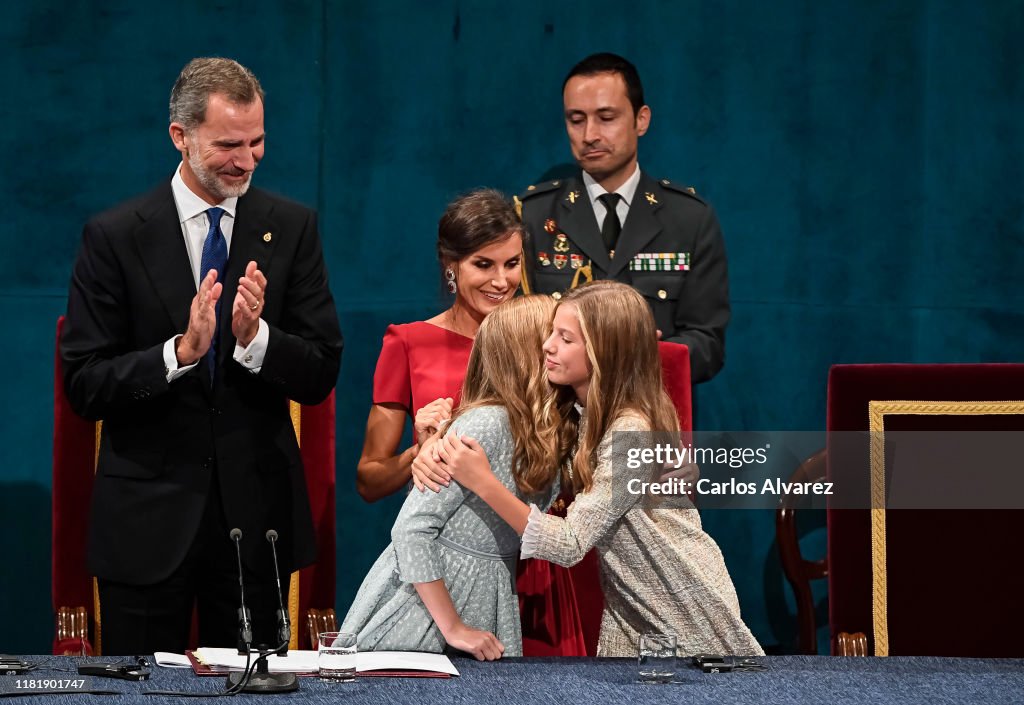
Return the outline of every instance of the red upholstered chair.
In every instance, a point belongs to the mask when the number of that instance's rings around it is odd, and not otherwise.
[[[599,570],[596,552],[590,551],[583,561],[570,569],[574,585],[587,654],[595,656],[603,606],[603,595],[600,590]],[[664,385],[676,408],[683,434],[692,433],[692,406],[690,364],[688,347],[680,344],[659,341],[658,345],[661,358]]]
[[[336,591],[336,558],[335,465],[336,451],[335,420],[335,394],[333,390],[325,401],[315,406],[305,406],[291,402],[292,419],[298,431],[318,549],[316,563],[292,574],[289,607],[292,624],[292,648],[316,648],[316,644],[307,643],[308,630],[301,629],[298,615],[307,615],[311,609],[319,608],[332,613]]]
[[[85,557],[89,508],[101,422],[93,423],[75,415],[65,397],[59,350],[55,357],[53,473],[52,488],[52,596],[56,619],[56,638],[53,646],[54,654],[91,652],[102,653],[102,615],[93,577],[87,571]],[[292,648],[308,647],[306,630],[302,629],[300,619],[311,607],[333,605],[335,591],[335,399],[333,392],[323,403],[313,406],[301,406],[292,402],[290,412],[300,444],[318,544],[318,558],[314,565],[292,574],[289,595],[289,609],[292,626]],[[57,321],[57,337],[59,341],[64,318]]]
[[[1021,528],[1024,524],[1021,495],[1012,487],[1020,481],[1020,444],[1004,464],[989,459],[997,437],[980,438],[978,432],[1001,431],[1001,438],[1019,439],[1024,423],[1024,364],[924,365],[837,365],[830,370],[828,394],[828,476],[835,483],[853,484],[873,498],[856,506],[834,498],[828,508],[829,609],[834,651],[840,649],[839,634],[861,632],[867,635],[867,653],[875,655],[923,655],[973,657],[1024,657],[1024,606],[1024,574],[1019,565]],[[1006,498],[993,503],[1001,508],[956,508],[987,487],[1002,489]],[[933,453],[966,453],[972,460],[952,468],[956,480],[946,484],[944,459]],[[925,442],[908,443],[905,439],[920,439],[928,431]],[[939,503],[923,496],[930,490]],[[919,508],[931,500],[933,508]],[[900,497],[902,508],[892,508]]]
[[[74,413],[64,393],[60,355],[57,349],[54,367],[54,420],[52,498],[52,596],[56,619],[56,637],[53,647],[53,654],[99,653],[99,630],[93,628],[97,597],[94,591],[94,582],[86,568],[86,539],[89,508],[96,458],[98,424],[85,420]],[[59,341],[64,318],[57,321],[57,341]]]
[[[658,345],[662,363],[664,385],[676,408],[680,423],[681,430],[685,433],[692,433],[692,391],[689,350],[687,346],[674,343],[659,341]]]

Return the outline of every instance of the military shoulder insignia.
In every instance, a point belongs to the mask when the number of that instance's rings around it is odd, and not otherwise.
[[[532,197],[543,193],[547,193],[558,188],[563,182],[560,178],[556,180],[530,185],[524,191],[518,195],[518,200],[523,201]]]
[[[658,183],[665,188],[675,192],[683,194],[700,202],[706,205],[706,201],[698,195],[694,187],[675,183],[670,181],[669,179],[661,179]]]

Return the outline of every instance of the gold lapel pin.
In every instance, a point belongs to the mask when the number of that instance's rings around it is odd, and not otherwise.
[[[570,201],[570,203],[574,204],[576,199],[580,196],[578,191],[570,191],[566,199]]]
[[[263,236],[263,241],[268,243],[271,242],[272,238],[272,234],[270,232],[266,232]]]
[[[647,201],[650,205],[658,204],[654,194],[650,192],[645,192],[645,197]]]

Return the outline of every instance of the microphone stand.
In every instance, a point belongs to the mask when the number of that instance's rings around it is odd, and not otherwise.
[[[279,693],[296,691],[300,687],[295,673],[284,672],[270,673],[269,668],[268,657],[274,654],[287,655],[290,638],[290,621],[283,605],[276,549],[277,532],[271,529],[266,532],[266,537],[271,546],[276,579],[279,608],[277,612],[278,622],[278,633],[281,643],[274,649],[259,648],[259,655],[254,664],[255,672],[250,668],[243,672],[235,672],[228,675],[227,684],[229,691],[233,693],[243,692],[250,693]]]
[[[233,527],[228,536],[236,544],[236,553],[238,564],[238,575],[240,591],[240,607],[238,611],[239,627],[237,650],[240,655],[249,653],[252,640],[252,626],[250,609],[245,605],[245,600],[240,543],[242,536],[241,530]]]

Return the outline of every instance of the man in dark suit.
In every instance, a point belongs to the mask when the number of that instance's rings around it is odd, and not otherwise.
[[[726,255],[719,223],[711,206],[696,194],[695,189],[666,180],[655,180],[639,169],[637,158],[638,139],[647,132],[651,118],[638,73],[632,64],[615,54],[597,54],[584,59],[571,70],[563,85],[565,123],[572,151],[581,170],[573,177],[532,185],[520,196],[523,220],[531,236],[524,250],[530,290],[559,297],[562,292],[592,279],[614,279],[631,285],[647,298],[664,340],[689,345],[693,382],[711,379],[723,365],[725,332],[730,316]]]
[[[185,650],[193,604],[197,604],[202,645],[235,646],[238,638],[238,568],[230,528],[241,528],[247,602],[253,613],[254,642],[277,645],[273,569],[265,531],[276,529],[278,558],[285,582],[289,572],[315,560],[315,540],[301,461],[286,402],[320,403],[335,385],[343,346],[336,311],[328,286],[315,212],[248,185],[264,150],[263,91],[252,72],[228,59],[195,59],[183,69],[171,93],[170,137],[183,158],[173,177],[152,191],[97,216],[87,223],[70,284],[67,318],[61,343],[67,397],[78,414],[103,421],[88,540],[88,567],[99,578],[104,653],[133,654]]]

